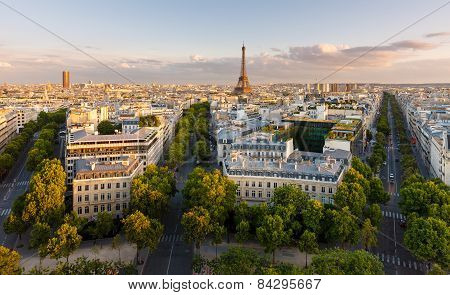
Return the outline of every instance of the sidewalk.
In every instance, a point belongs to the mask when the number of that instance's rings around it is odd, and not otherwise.
[[[84,256],[90,259],[98,259],[102,261],[119,261],[119,251],[116,249],[112,249],[111,244],[112,238],[107,239],[97,240],[95,247],[94,245],[94,241],[86,241],[81,243],[80,248],[75,251],[69,258],[70,263],[74,261],[78,258]],[[39,257],[36,250],[27,248],[27,246],[25,246],[16,250],[22,255],[21,265],[26,272],[30,271],[34,266],[39,267]],[[134,245],[131,245],[123,239],[120,248],[120,257],[122,262],[133,262],[136,256],[136,249]],[[48,267],[52,268],[57,265],[57,260],[48,257],[42,260],[42,267]],[[145,250],[140,252],[141,258],[144,258]],[[22,240],[22,244],[26,245],[29,243]],[[65,261],[65,257],[59,260],[61,261]]]
[[[300,252],[297,248],[293,247],[283,247],[276,250],[275,253],[275,261],[288,263],[296,265],[300,267],[304,267],[306,259],[305,257],[305,253]],[[266,256],[266,257],[270,262],[272,259],[272,253],[265,253],[263,247],[257,243],[252,241],[242,244],[232,241],[229,243],[222,243],[217,246],[217,252],[219,257],[223,253],[227,251],[231,247],[240,247],[252,249],[254,250],[262,256]],[[200,250],[200,255],[205,258],[210,259],[216,258],[216,246],[211,244],[211,240],[207,240],[201,245]],[[308,254],[308,265],[311,263],[313,254]]]

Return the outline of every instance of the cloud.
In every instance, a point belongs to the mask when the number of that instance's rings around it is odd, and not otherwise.
[[[0,68],[12,68],[12,65],[10,63],[6,62],[1,62],[0,60]]]
[[[401,49],[403,48],[407,49],[420,50],[429,50],[438,47],[438,45],[437,44],[419,41],[411,40],[403,40],[405,41],[400,41],[392,43],[391,45],[393,48],[397,48]]]
[[[426,38],[432,38],[437,37],[450,36],[450,32],[437,32],[433,33],[430,33],[425,35]]]
[[[130,65],[129,63],[122,62],[124,63],[121,63],[117,66],[124,69],[128,69],[135,68],[135,67],[134,65]]]
[[[193,54],[195,55],[192,55],[189,57],[191,62],[206,62],[207,60],[207,59],[197,54]]]

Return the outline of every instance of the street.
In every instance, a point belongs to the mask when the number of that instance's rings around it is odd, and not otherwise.
[[[388,120],[390,128],[393,131],[390,137],[392,140],[387,140],[387,158],[386,163],[380,170],[380,177],[383,182],[385,190],[389,193],[391,197],[387,204],[381,206],[383,216],[378,237],[378,246],[370,250],[379,257],[384,264],[386,274],[423,274],[425,270],[424,264],[417,261],[403,245],[403,235],[404,229],[400,226],[400,222],[406,219],[400,212],[398,204],[400,200],[399,193],[401,180],[400,153],[398,149],[399,143],[397,135],[395,131],[391,106],[389,103],[388,108]],[[390,174],[394,174],[391,182],[390,178]]]

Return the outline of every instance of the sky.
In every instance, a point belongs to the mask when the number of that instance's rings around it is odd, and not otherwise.
[[[178,0],[152,1],[80,0],[76,1],[46,0],[36,1],[14,0],[1,0],[136,83],[205,84],[236,84],[239,75],[241,48],[243,40],[247,49],[247,70],[251,84],[277,83],[284,82],[313,83],[322,79],[348,62],[447,2],[443,0],[416,1],[396,0],[326,1],[322,0],[234,1]],[[450,82],[450,3],[443,8],[327,79],[323,82],[424,83]],[[43,29],[0,4],[0,83],[60,83],[63,70],[70,70],[72,83],[91,81],[96,82],[127,83],[122,77],[76,50]]]

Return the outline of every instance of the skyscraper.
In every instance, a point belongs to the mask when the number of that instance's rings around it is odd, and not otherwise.
[[[70,84],[69,71],[63,71],[63,88],[68,89],[70,88]]]
[[[246,70],[245,55],[245,49],[244,43],[242,47],[242,52],[241,69],[240,76],[237,85],[234,90],[234,93],[237,94],[249,93],[251,92],[251,88],[249,82]]]

